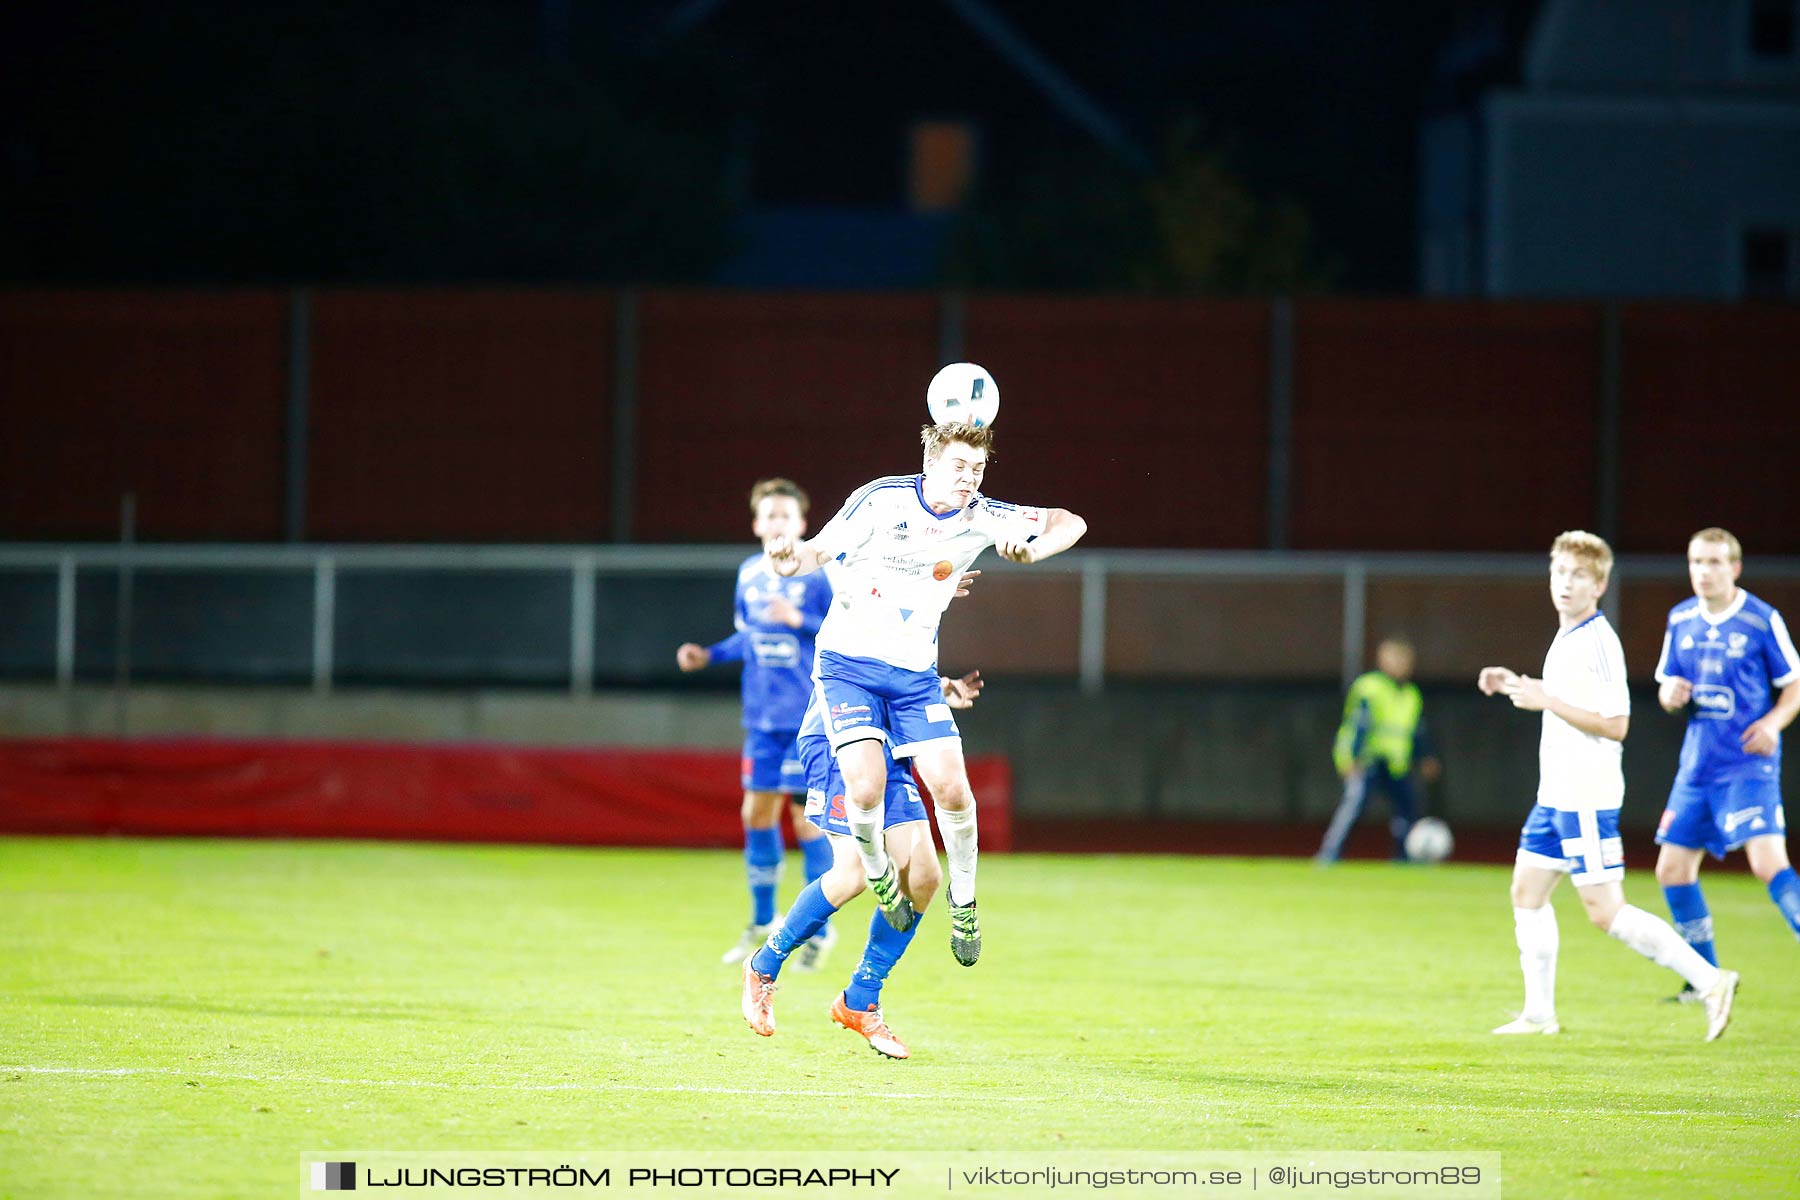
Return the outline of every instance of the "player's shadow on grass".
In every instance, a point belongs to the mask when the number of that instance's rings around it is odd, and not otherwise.
[[[97,994],[93,995],[36,997],[40,1002],[77,1007],[154,1009],[205,1014],[300,1019],[403,1021],[461,1025],[528,1026],[536,1028],[580,1032],[586,1027],[576,1023],[522,1020],[512,1013],[484,1018],[478,1010],[437,1007],[430,1009],[389,1004],[350,1004],[317,1002],[290,1006],[236,1005],[183,998]]]

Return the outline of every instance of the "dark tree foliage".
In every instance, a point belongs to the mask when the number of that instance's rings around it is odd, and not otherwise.
[[[1134,170],[1097,146],[1079,145],[1036,155],[1020,173],[990,172],[979,196],[953,232],[945,264],[946,278],[962,286],[1003,289],[1128,291],[1194,295],[1262,295],[1322,290],[1330,284],[1336,271],[1315,246],[1309,217],[1297,202],[1259,197],[1229,163],[1227,154],[1203,140],[1193,120],[1174,123],[1152,171]]]

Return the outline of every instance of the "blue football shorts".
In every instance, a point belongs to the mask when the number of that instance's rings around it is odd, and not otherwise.
[[[796,731],[768,731],[746,730],[740,766],[743,790],[778,792],[800,797],[806,792],[805,776],[796,745]]]
[[[854,741],[876,738],[886,742],[894,758],[908,758],[924,745],[961,738],[951,710],[944,700],[936,670],[905,671],[879,661],[820,651],[815,669],[816,686],[821,692],[827,734],[833,753]]]
[[[1718,859],[1756,837],[1785,834],[1785,817],[1777,779],[1747,779],[1694,786],[1677,777],[1659,824],[1656,842],[1691,849],[1703,849]]]
[[[1623,879],[1624,859],[1618,809],[1595,811],[1563,811],[1536,804],[1520,832],[1516,863],[1569,873],[1573,884],[1577,887]]]
[[[800,740],[800,751],[806,774],[807,790],[805,816],[810,822],[828,834],[851,836],[845,810],[846,800],[843,779],[826,737],[807,737]],[[885,754],[888,770],[884,806],[884,829],[910,822],[927,820],[927,813],[908,769]]]

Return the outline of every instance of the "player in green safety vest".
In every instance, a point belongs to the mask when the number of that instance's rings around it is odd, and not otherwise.
[[[1406,861],[1405,838],[1419,810],[1416,778],[1431,782],[1439,775],[1439,764],[1431,749],[1423,719],[1421,693],[1411,679],[1415,658],[1414,647],[1404,637],[1384,637],[1376,651],[1377,669],[1356,678],[1349,690],[1333,751],[1336,768],[1344,784],[1343,795],[1315,859],[1322,866],[1336,861],[1350,832],[1361,815],[1370,793],[1379,789],[1387,798],[1395,861]]]

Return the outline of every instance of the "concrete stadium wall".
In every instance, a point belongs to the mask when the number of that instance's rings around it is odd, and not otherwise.
[[[963,725],[970,752],[1006,755],[1012,763],[1016,817],[1281,822],[1324,826],[1340,792],[1328,755],[1341,700],[1335,687],[1321,684],[1139,685],[1111,688],[1103,698],[1084,697],[1071,685],[995,679]],[[537,692],[420,692],[345,691],[322,696],[300,689],[214,689],[146,687],[131,692],[127,727],[134,736],[298,737],[571,745],[731,747],[739,743],[737,700],[731,694],[675,695],[650,691],[604,693],[582,700]],[[1428,799],[1428,809],[1468,829],[1517,827],[1535,792],[1538,721],[1470,687],[1428,687],[1427,710],[1445,765],[1445,777]],[[0,737],[117,734],[116,700],[110,689],[0,686]],[[1684,722],[1661,713],[1648,689],[1635,690],[1633,732],[1625,747],[1628,829],[1653,829],[1675,766]]]

